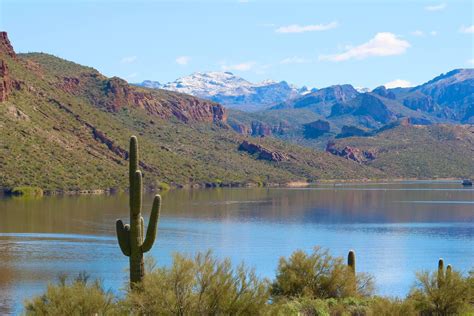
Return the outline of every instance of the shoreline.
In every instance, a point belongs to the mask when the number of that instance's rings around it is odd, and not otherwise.
[[[232,183],[208,183],[210,182],[180,185],[172,185],[169,190],[210,189],[221,188],[277,188],[300,188],[318,185],[356,184],[392,184],[407,182],[457,182],[462,183],[463,178],[392,178],[370,179],[362,178],[364,179],[322,179],[315,182],[297,181],[292,181],[285,183],[240,183],[236,182]],[[110,188],[106,189],[89,189],[67,190],[56,189],[54,190],[43,190],[43,196],[51,196],[58,195],[62,196],[83,195],[103,195],[114,194],[122,192],[128,192],[128,189]],[[14,196],[21,197],[22,195],[12,194],[12,188],[0,187],[0,195],[7,196]],[[167,190],[159,190],[148,187],[143,190],[148,193],[155,192],[166,192]]]

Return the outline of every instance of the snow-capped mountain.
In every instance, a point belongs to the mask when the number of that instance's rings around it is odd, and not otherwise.
[[[310,91],[305,87],[300,89],[284,81],[278,82],[270,80],[266,80],[258,83],[252,83],[230,72],[197,72],[187,76],[183,77],[166,84],[148,80],[138,85],[150,88],[159,88],[184,93],[218,102],[230,108],[237,108],[246,111],[252,111],[264,109],[304,94]]]

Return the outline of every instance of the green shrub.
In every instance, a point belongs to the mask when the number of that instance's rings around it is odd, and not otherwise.
[[[11,192],[11,195],[26,197],[39,197],[43,196],[43,191],[42,189],[38,187],[24,186],[19,186],[11,189],[10,194]]]
[[[459,315],[463,314],[470,315],[474,314],[474,284],[472,271],[466,278],[458,271],[452,270],[450,274],[449,279],[445,279],[439,286],[438,281],[438,271],[432,273],[426,272],[417,273],[417,281],[410,293],[407,299],[413,303],[417,311],[422,315]]]
[[[46,293],[25,302],[25,311],[26,315],[98,315],[113,314],[115,309],[114,296],[109,292],[105,292],[102,287],[99,280],[89,284],[88,279],[88,275],[81,274],[69,284],[65,277],[60,277],[59,284],[54,285],[52,284],[48,285]]]
[[[299,250],[294,252],[288,259],[281,257],[278,267],[276,279],[272,285],[271,292],[276,297],[284,297],[289,298],[298,297],[321,298],[339,298],[352,296],[356,297],[361,296],[367,296],[371,294],[373,290],[373,282],[370,276],[363,274],[354,275],[350,269],[344,264],[344,260],[341,258],[332,257],[327,250],[322,251],[319,247],[315,247],[313,252],[309,254]],[[355,281],[357,286],[353,287]]]
[[[300,316],[321,316],[344,315],[371,316],[413,316],[418,315],[410,302],[401,300],[377,297],[369,298],[347,298],[337,299],[333,298],[325,299],[311,299],[306,297],[302,297],[289,300],[285,299],[280,300],[268,306],[267,314],[274,316],[285,316],[289,315]]]
[[[165,315],[245,315],[257,315],[262,314],[269,298],[267,282],[259,280],[253,271],[246,268],[243,264],[234,269],[229,260],[219,261],[209,252],[204,254],[200,253],[193,258],[175,254],[172,266],[156,268],[144,277],[143,282],[136,291],[129,291],[122,305],[123,311],[128,314]]]
[[[274,303],[268,306],[266,314],[274,316],[298,316],[303,315],[326,316],[330,316],[330,312],[328,299],[325,300],[319,299],[299,298],[290,300],[285,299],[281,299]]]
[[[170,190],[170,185],[168,183],[164,182],[158,182],[157,185],[157,189],[160,191],[166,191]]]
[[[418,315],[414,305],[410,300],[392,299],[381,297],[374,297],[368,302],[369,310],[369,315],[380,316],[413,316]]]

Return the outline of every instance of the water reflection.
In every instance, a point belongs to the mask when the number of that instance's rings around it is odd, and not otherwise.
[[[393,184],[348,184],[340,186],[331,185],[294,189],[270,188],[195,190],[171,191],[163,197],[164,204],[157,242],[151,253],[162,264],[169,264],[174,251],[190,253],[211,248],[219,256],[232,258],[235,263],[243,261],[255,267],[261,276],[273,277],[279,256],[288,255],[297,248],[308,250],[317,245],[330,248],[332,253],[345,256],[349,248],[357,249],[359,269],[376,275],[379,293],[391,295],[405,295],[413,281],[415,270],[434,268],[439,257],[443,257],[457,268],[467,270],[474,265],[474,190],[462,188],[458,183],[435,183],[410,182]],[[123,194],[110,196],[46,197],[38,200],[0,199],[0,314],[18,312],[24,298],[43,291],[47,283],[62,273],[73,275],[87,270],[92,276],[103,279],[107,287],[118,289],[123,286],[126,276],[127,258],[122,256],[115,239],[114,223],[116,218],[128,218],[128,195]],[[147,217],[151,207],[152,195],[146,195],[144,201],[144,212]]]

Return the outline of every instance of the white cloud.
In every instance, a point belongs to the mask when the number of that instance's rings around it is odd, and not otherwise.
[[[397,79],[390,82],[384,84],[384,86],[388,89],[400,87],[402,88],[411,87],[414,85],[410,82],[405,80],[399,79]]]
[[[305,25],[301,25],[295,24],[286,26],[282,26],[276,29],[275,32],[280,33],[299,33],[317,31],[324,31],[336,28],[338,26],[338,22],[334,21],[333,22],[326,24]]]
[[[474,33],[474,25],[470,25],[472,26],[462,26],[460,29],[460,31],[461,33],[472,34]]]
[[[474,58],[470,59],[466,62],[469,64],[474,65]]]
[[[180,56],[178,57],[177,57],[175,61],[176,61],[177,64],[182,65],[187,65],[191,59],[189,56]]]
[[[256,64],[257,63],[253,61],[249,61],[247,62],[240,63],[238,64],[234,64],[230,65],[224,64],[221,65],[221,69],[224,71],[231,71],[235,70],[240,71],[248,71],[252,69]]]
[[[120,61],[120,63],[125,64],[129,64],[135,62],[137,60],[137,56],[125,56],[127,57],[123,57]]]
[[[301,57],[293,56],[294,57],[289,57],[285,58],[280,61],[280,64],[301,64],[310,63],[311,61],[311,59],[309,59]]]
[[[430,11],[439,11],[443,10],[448,6],[444,3],[439,3],[441,4],[427,6],[426,5],[425,10]]]
[[[437,31],[431,31],[430,34],[432,36],[436,36],[438,34]]]
[[[421,37],[426,35],[425,34],[423,31],[419,30],[414,30],[416,31],[411,32],[412,35]]]
[[[397,37],[395,34],[387,32],[382,32],[377,34],[367,42],[354,47],[347,47],[345,52],[339,54],[319,56],[319,60],[324,60],[337,62],[352,59],[363,59],[374,56],[384,56],[399,55],[404,53],[411,46],[410,43]]]

